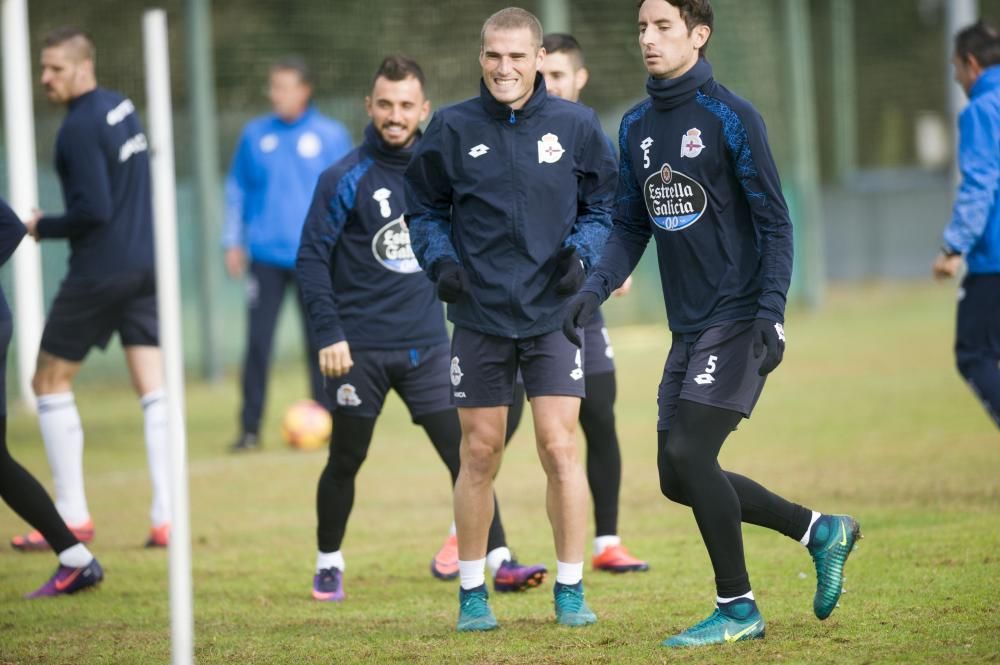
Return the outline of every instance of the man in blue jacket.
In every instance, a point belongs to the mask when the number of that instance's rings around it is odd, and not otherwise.
[[[117,332],[143,410],[148,461],[152,484],[151,529],[146,546],[164,547],[168,544],[170,525],[166,400],[162,386],[162,358],[159,347],[154,263],[151,188],[146,138],[133,101],[97,85],[93,40],[75,26],[55,29],[44,40],[41,58],[41,81],[48,100],[68,107],[56,141],[56,164],[66,208],[62,215],[47,215],[37,210],[26,223],[28,233],[37,240],[67,239],[70,249],[69,268],[48,313],[32,385],[38,399],[39,424],[55,485],[55,502],[61,516],[80,541],[90,542],[95,531],[84,492],[83,461],[84,435],[73,392],[73,382],[91,348],[104,349]],[[12,539],[13,547],[23,550],[48,549],[49,545],[38,531]]]
[[[289,286],[296,284],[294,264],[304,218],[319,174],[351,149],[351,138],[344,125],[324,116],[311,105],[312,85],[310,72],[304,61],[294,56],[278,61],[270,70],[268,91],[274,113],[249,122],[241,134],[226,184],[226,213],[222,241],[229,276],[237,279],[246,273],[248,336],[242,376],[242,402],[239,435],[230,450],[239,451],[255,449],[260,445],[259,428],[264,406],[273,339],[280,308]],[[314,355],[317,348],[307,325],[299,296],[312,396],[319,403],[329,406]]]
[[[959,162],[962,178],[955,201],[952,221],[945,230],[942,249],[933,266],[935,277],[948,278],[957,275],[964,259],[969,269],[960,289],[955,350],[958,369],[995,423],[1000,427],[1000,203],[1000,62],[1000,33],[990,25],[980,21],[959,32],[955,39],[954,67],[955,77],[969,96],[970,102],[959,118]]]
[[[441,305],[413,255],[408,229],[403,219],[403,173],[420,138],[420,123],[428,117],[430,105],[424,94],[424,74],[417,63],[400,55],[386,57],[376,73],[365,107],[371,119],[362,144],[321,174],[304,227],[296,266],[313,335],[319,345],[318,362],[333,402],[333,427],[328,461],[320,477],[316,500],[318,553],[312,595],[320,601],[342,601],[345,561],[341,548],[354,499],[355,479],[369,448],[377,419],[389,389],[395,389],[406,404],[415,423],[423,427],[455,482],[459,469],[460,425],[450,400],[448,340]],[[495,573],[495,589],[516,592],[541,583],[546,571],[543,566],[521,566],[509,555],[498,511],[490,526],[490,547],[508,552]],[[436,577],[453,578],[454,574],[431,566]]]
[[[570,302],[563,332],[577,343],[580,329],[636,266],[651,237],[655,236],[663,291],[672,340],[659,389],[658,462],[662,492],[671,500],[691,507],[714,568],[717,594],[715,611],[705,620],[664,641],[666,647],[698,646],[764,637],[764,621],[756,605],[744,560],[741,521],[765,526],[801,542],[812,555],[818,576],[813,610],[820,620],[829,617],[841,594],[843,566],[861,532],[856,521],[847,516],[821,514],[785,500],[746,477],[720,469],[717,458],[723,443],[744,417],[748,418],[763,388],[765,378],[781,361],[785,343],[783,319],[792,266],[792,228],[761,117],[750,104],[716,82],[703,52],[711,34],[714,15],[709,0],[639,0],[639,44],[648,73],[647,98],[623,116],[619,138],[621,154],[614,229],[597,266],[578,295]]]
[[[502,455],[508,414],[519,369],[532,407],[539,455],[548,479],[547,506],[557,553],[557,576],[554,588],[556,616],[560,623],[580,626],[597,621],[584,599],[582,580],[587,498],[586,479],[576,452],[575,429],[584,390],[582,354],[559,333],[564,300],[578,290],[588,268],[596,262],[609,229],[615,160],[595,113],[588,107],[548,96],[539,68],[544,57],[541,26],[532,13],[509,7],[491,16],[482,27],[480,59],[482,74],[480,97],[437,111],[406,172],[407,214],[415,255],[448,306],[448,317],[454,324],[450,370],[453,400],[458,408],[462,431],[462,464],[454,494],[460,579],[458,631],[496,629],[485,585],[487,531],[493,511],[492,486]]]

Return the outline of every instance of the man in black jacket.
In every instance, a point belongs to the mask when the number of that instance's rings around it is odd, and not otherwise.
[[[479,97],[438,111],[407,170],[407,215],[416,256],[448,306],[448,317],[454,324],[450,377],[462,427],[462,465],[454,493],[461,585],[458,630],[490,630],[498,626],[489,605],[484,579],[487,530],[493,510],[492,485],[502,454],[508,413],[518,369],[531,402],[540,459],[548,477],[547,506],[557,553],[557,577],[554,590],[557,621],[567,625],[588,625],[597,619],[583,599],[582,573],[586,522],[587,483],[576,452],[575,429],[584,390],[582,354],[559,334],[562,306],[582,283],[587,269],[597,260],[609,229],[615,159],[593,110],[547,95],[539,68],[544,57],[541,26],[531,13],[512,7],[493,14],[483,26],[480,59],[483,73]]]

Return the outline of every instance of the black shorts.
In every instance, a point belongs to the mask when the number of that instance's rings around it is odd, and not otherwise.
[[[151,271],[124,274],[107,277],[75,277],[69,274],[63,281],[49,311],[40,345],[43,351],[59,358],[75,362],[81,362],[93,346],[104,350],[116,331],[123,346],[159,346],[155,274]]]
[[[606,325],[599,309],[594,317],[584,328],[584,370],[588,376],[614,372],[615,368],[613,359],[614,353]]]
[[[763,389],[765,378],[757,374],[764,357],[754,358],[752,337],[753,321],[726,322],[706,329],[693,341],[685,342],[682,335],[675,334],[665,364],[658,395],[659,414],[657,428],[660,432],[668,430],[680,399],[739,412],[748,419]]]
[[[325,387],[334,411],[361,417],[374,418],[380,414],[388,391],[394,388],[406,405],[413,421],[423,416],[452,409],[449,393],[448,375],[450,354],[448,342],[428,347],[392,350],[360,350],[350,352],[354,363],[348,374],[335,378],[324,378]]]
[[[529,338],[513,339],[489,335],[456,326],[453,333],[450,373],[453,403],[459,407],[485,407],[511,405],[513,400],[514,386],[519,369],[529,399],[541,396],[570,396],[583,398],[585,394],[583,359],[583,351],[568,341],[560,330]]]

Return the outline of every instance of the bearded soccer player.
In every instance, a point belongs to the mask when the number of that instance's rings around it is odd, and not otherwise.
[[[638,39],[648,74],[646,99],[623,116],[620,132],[621,161],[613,231],[595,270],[569,306],[563,332],[579,343],[578,329],[589,321],[599,306],[636,266],[651,236],[655,236],[663,290],[672,340],[659,389],[658,464],[662,492],[673,501],[691,507],[712,563],[716,585],[716,606],[709,618],[662,642],[665,647],[685,647],[763,638],[765,623],[756,603],[744,561],[741,521],[767,527],[802,543],[812,556],[818,577],[813,609],[819,619],[827,619],[841,597],[844,565],[860,534],[859,524],[850,516],[821,514],[781,498],[747,477],[720,469],[717,458],[722,445],[741,420],[749,417],[769,373],[779,365],[785,348],[784,313],[792,266],[792,228],[761,118],[752,106],[715,81],[705,53],[715,19],[709,0],[639,0]]]
[[[98,86],[95,73],[95,48],[90,36],[75,27],[57,28],[45,37],[41,58],[41,82],[50,101],[68,107],[56,143],[56,166],[63,192],[65,211],[62,215],[44,215],[37,210],[26,223],[28,233],[37,240],[68,239],[70,250],[69,269],[51,306],[42,336],[33,387],[38,399],[39,423],[55,485],[55,503],[63,519],[81,542],[93,539],[94,530],[85,495],[82,462],[84,436],[71,385],[91,348],[104,348],[116,332],[121,340],[133,385],[139,397],[145,420],[145,437],[152,487],[151,527],[146,547],[167,547],[170,527],[166,409],[158,335],[150,176],[146,137],[132,100]],[[24,550],[48,549],[49,545],[38,531],[12,539],[13,547]]]

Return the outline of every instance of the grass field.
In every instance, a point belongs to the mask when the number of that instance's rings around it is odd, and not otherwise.
[[[618,577],[587,573],[587,595],[601,622],[588,629],[563,629],[552,622],[551,583],[520,596],[493,596],[501,630],[490,634],[456,635],[456,584],[433,580],[427,567],[451,520],[447,474],[420,431],[411,426],[398,399],[389,402],[359,482],[355,509],[345,544],[347,601],[340,605],[314,603],[309,597],[314,551],[314,489],[325,455],[287,451],[277,441],[277,418],[283,405],[303,396],[305,381],[299,367],[276,370],[264,453],[233,458],[221,450],[233,434],[236,408],[235,381],[218,386],[191,384],[188,395],[197,660],[224,663],[689,663],[735,661],[750,663],[923,663],[1000,662],[1000,612],[1000,436],[952,368],[953,287],[924,285],[838,289],[820,314],[791,313],[785,362],[770,381],[756,412],[724,448],[722,462],[794,500],[824,511],[849,512],[860,519],[866,538],[849,562],[842,606],[825,623],[812,617],[813,571],[802,546],[758,527],[744,528],[750,578],[767,623],[766,640],[714,649],[666,653],[657,643],[708,613],[714,593],[712,572],[690,512],[660,497],[655,468],[655,391],[668,340],[659,326],[614,329],[619,375],[618,414],[624,461],[620,531],[634,554],[650,559],[651,572]],[[101,589],[74,597],[28,602],[20,596],[42,583],[56,565],[53,557],[0,548],[0,663],[158,663],[169,658],[166,555],[143,548],[149,495],[138,404],[122,385],[88,384],[76,393],[87,436],[87,489],[98,535],[92,547],[107,570]],[[509,451],[497,485],[509,538],[520,559],[556,564],[543,508],[544,484],[528,428],[523,428]],[[34,418],[14,411],[9,425],[13,454],[47,483],[50,479]],[[0,537],[26,529],[8,508],[0,508]]]

